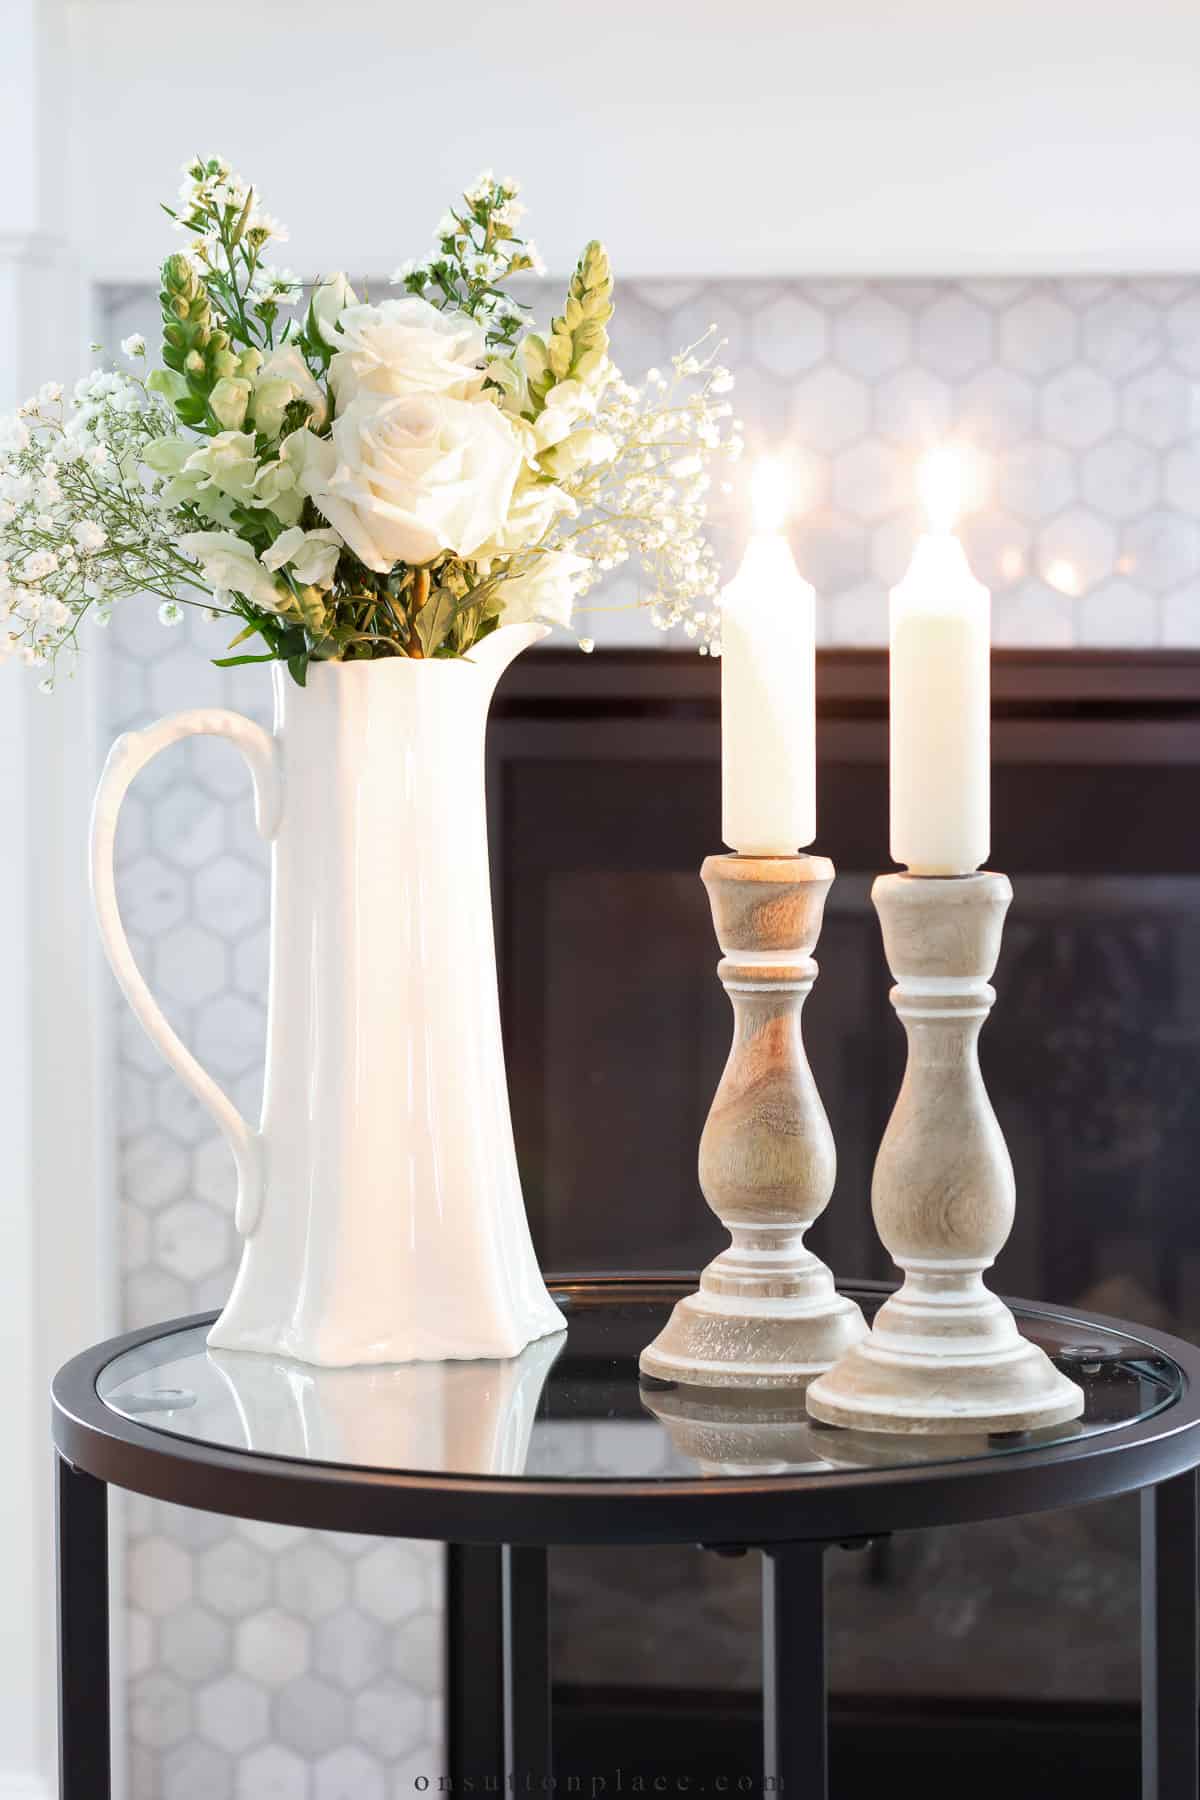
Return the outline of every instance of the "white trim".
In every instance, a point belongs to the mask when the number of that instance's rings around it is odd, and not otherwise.
[[[48,1442],[48,1384],[57,1365],[114,1321],[112,1195],[97,1103],[105,1055],[103,999],[86,885],[86,823],[97,766],[100,659],[90,654],[52,699],[39,695],[29,672],[13,665],[0,672],[0,1105],[5,1161],[4,1205],[0,1208],[0,1352],[20,1374],[12,1387],[5,1473],[0,1498],[0,1797],[40,1800],[53,1792],[56,1737],[53,1462]],[[8,353],[0,373],[0,413],[51,376],[69,383],[80,373],[89,324],[88,290],[62,227],[67,215],[62,159],[65,37],[61,0],[17,0],[6,8],[6,54],[23,103],[0,116],[0,152],[12,179],[0,193],[0,324]]]

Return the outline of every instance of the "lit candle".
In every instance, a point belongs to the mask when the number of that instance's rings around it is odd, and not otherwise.
[[[774,460],[760,461],[751,477],[755,527],[737,575],[724,591],[722,623],[722,717],[723,841],[742,855],[792,855],[815,838],[815,639],[814,590],[799,573],[782,526],[787,510],[787,472]]]
[[[907,576],[890,594],[890,715],[891,857],[914,874],[940,876],[974,873],[987,859],[990,846],[990,594],[973,576],[953,527],[960,504],[963,473],[959,458],[949,450],[928,455],[922,467],[921,483],[931,528],[918,542]]]

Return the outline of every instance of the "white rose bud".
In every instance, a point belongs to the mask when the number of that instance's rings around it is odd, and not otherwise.
[[[339,272],[320,283],[313,296],[310,308],[310,314],[319,335],[326,343],[336,346],[338,339],[336,327],[341,314],[346,308],[357,304],[357,298],[344,273]]]

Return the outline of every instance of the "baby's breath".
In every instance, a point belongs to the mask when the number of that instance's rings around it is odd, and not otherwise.
[[[162,506],[141,472],[145,445],[173,429],[171,412],[138,380],[117,371],[97,371],[81,380],[69,398],[53,383],[25,402],[0,431],[0,660],[16,659],[48,670],[43,686],[49,691],[59,660],[78,651],[78,627],[88,613],[105,626],[115,601],[130,594],[158,595],[165,604],[179,605],[181,588],[207,595],[197,569],[175,546],[180,520]]]
[[[712,484],[711,465],[720,456],[736,459],[742,452],[742,434],[723,396],[733,384],[728,371],[717,361],[720,347],[715,327],[673,359],[670,376],[652,368],[638,387],[617,376],[607,388],[594,416],[597,427],[615,446],[611,459],[583,470],[562,483],[580,511],[578,519],[560,529],[555,540],[589,558],[590,571],[581,584],[581,598],[608,572],[636,558],[649,587],[646,603],[654,626],[665,631],[679,627],[706,652],[718,650],[720,569],[705,533]]]

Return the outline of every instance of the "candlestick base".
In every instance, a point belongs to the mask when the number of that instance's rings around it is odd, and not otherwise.
[[[1009,1309],[977,1279],[981,1304],[973,1309],[958,1288],[945,1287],[938,1295],[920,1294],[910,1270],[903,1289],[879,1310],[868,1339],[852,1347],[828,1374],[812,1384],[807,1393],[807,1412],[819,1422],[863,1431],[941,1434],[1024,1432],[1077,1419],[1084,1406],[1083,1391],[1055,1368],[1041,1348],[1020,1337]],[[933,1351],[915,1348],[918,1341],[943,1346]]]
[[[872,1207],[879,1236],[906,1278],[902,1287],[877,1313],[871,1332],[807,1390],[807,1411],[820,1422],[866,1430],[933,1434],[1030,1430],[1071,1420],[1083,1412],[1084,1392],[1056,1369],[1041,1349],[1021,1337],[1009,1309],[984,1286],[983,1278],[1011,1231],[1016,1191],[1008,1151],[982,1081],[977,1056],[977,1036],[996,996],[988,981],[995,967],[1011,888],[1006,876],[985,872],[955,879],[894,875],[878,878],[871,894],[881,921],[889,966],[897,980],[890,998],[908,1034],[909,1052],[904,1082],[879,1150],[872,1188]]]
[[[831,1272],[803,1243],[804,1234],[828,1203],[837,1169],[832,1134],[804,1052],[799,1014],[818,970],[812,956],[834,870],[828,859],[814,856],[757,857],[730,855],[706,858],[702,871],[723,956],[717,970],[734,1007],[734,1043],[700,1142],[700,1183],[707,1202],[730,1232],[732,1243],[703,1271],[698,1292],[678,1302],[667,1325],[639,1359],[642,1373],[655,1379],[698,1386],[765,1389],[791,1386],[825,1370],[867,1330],[858,1305],[836,1292]]]

